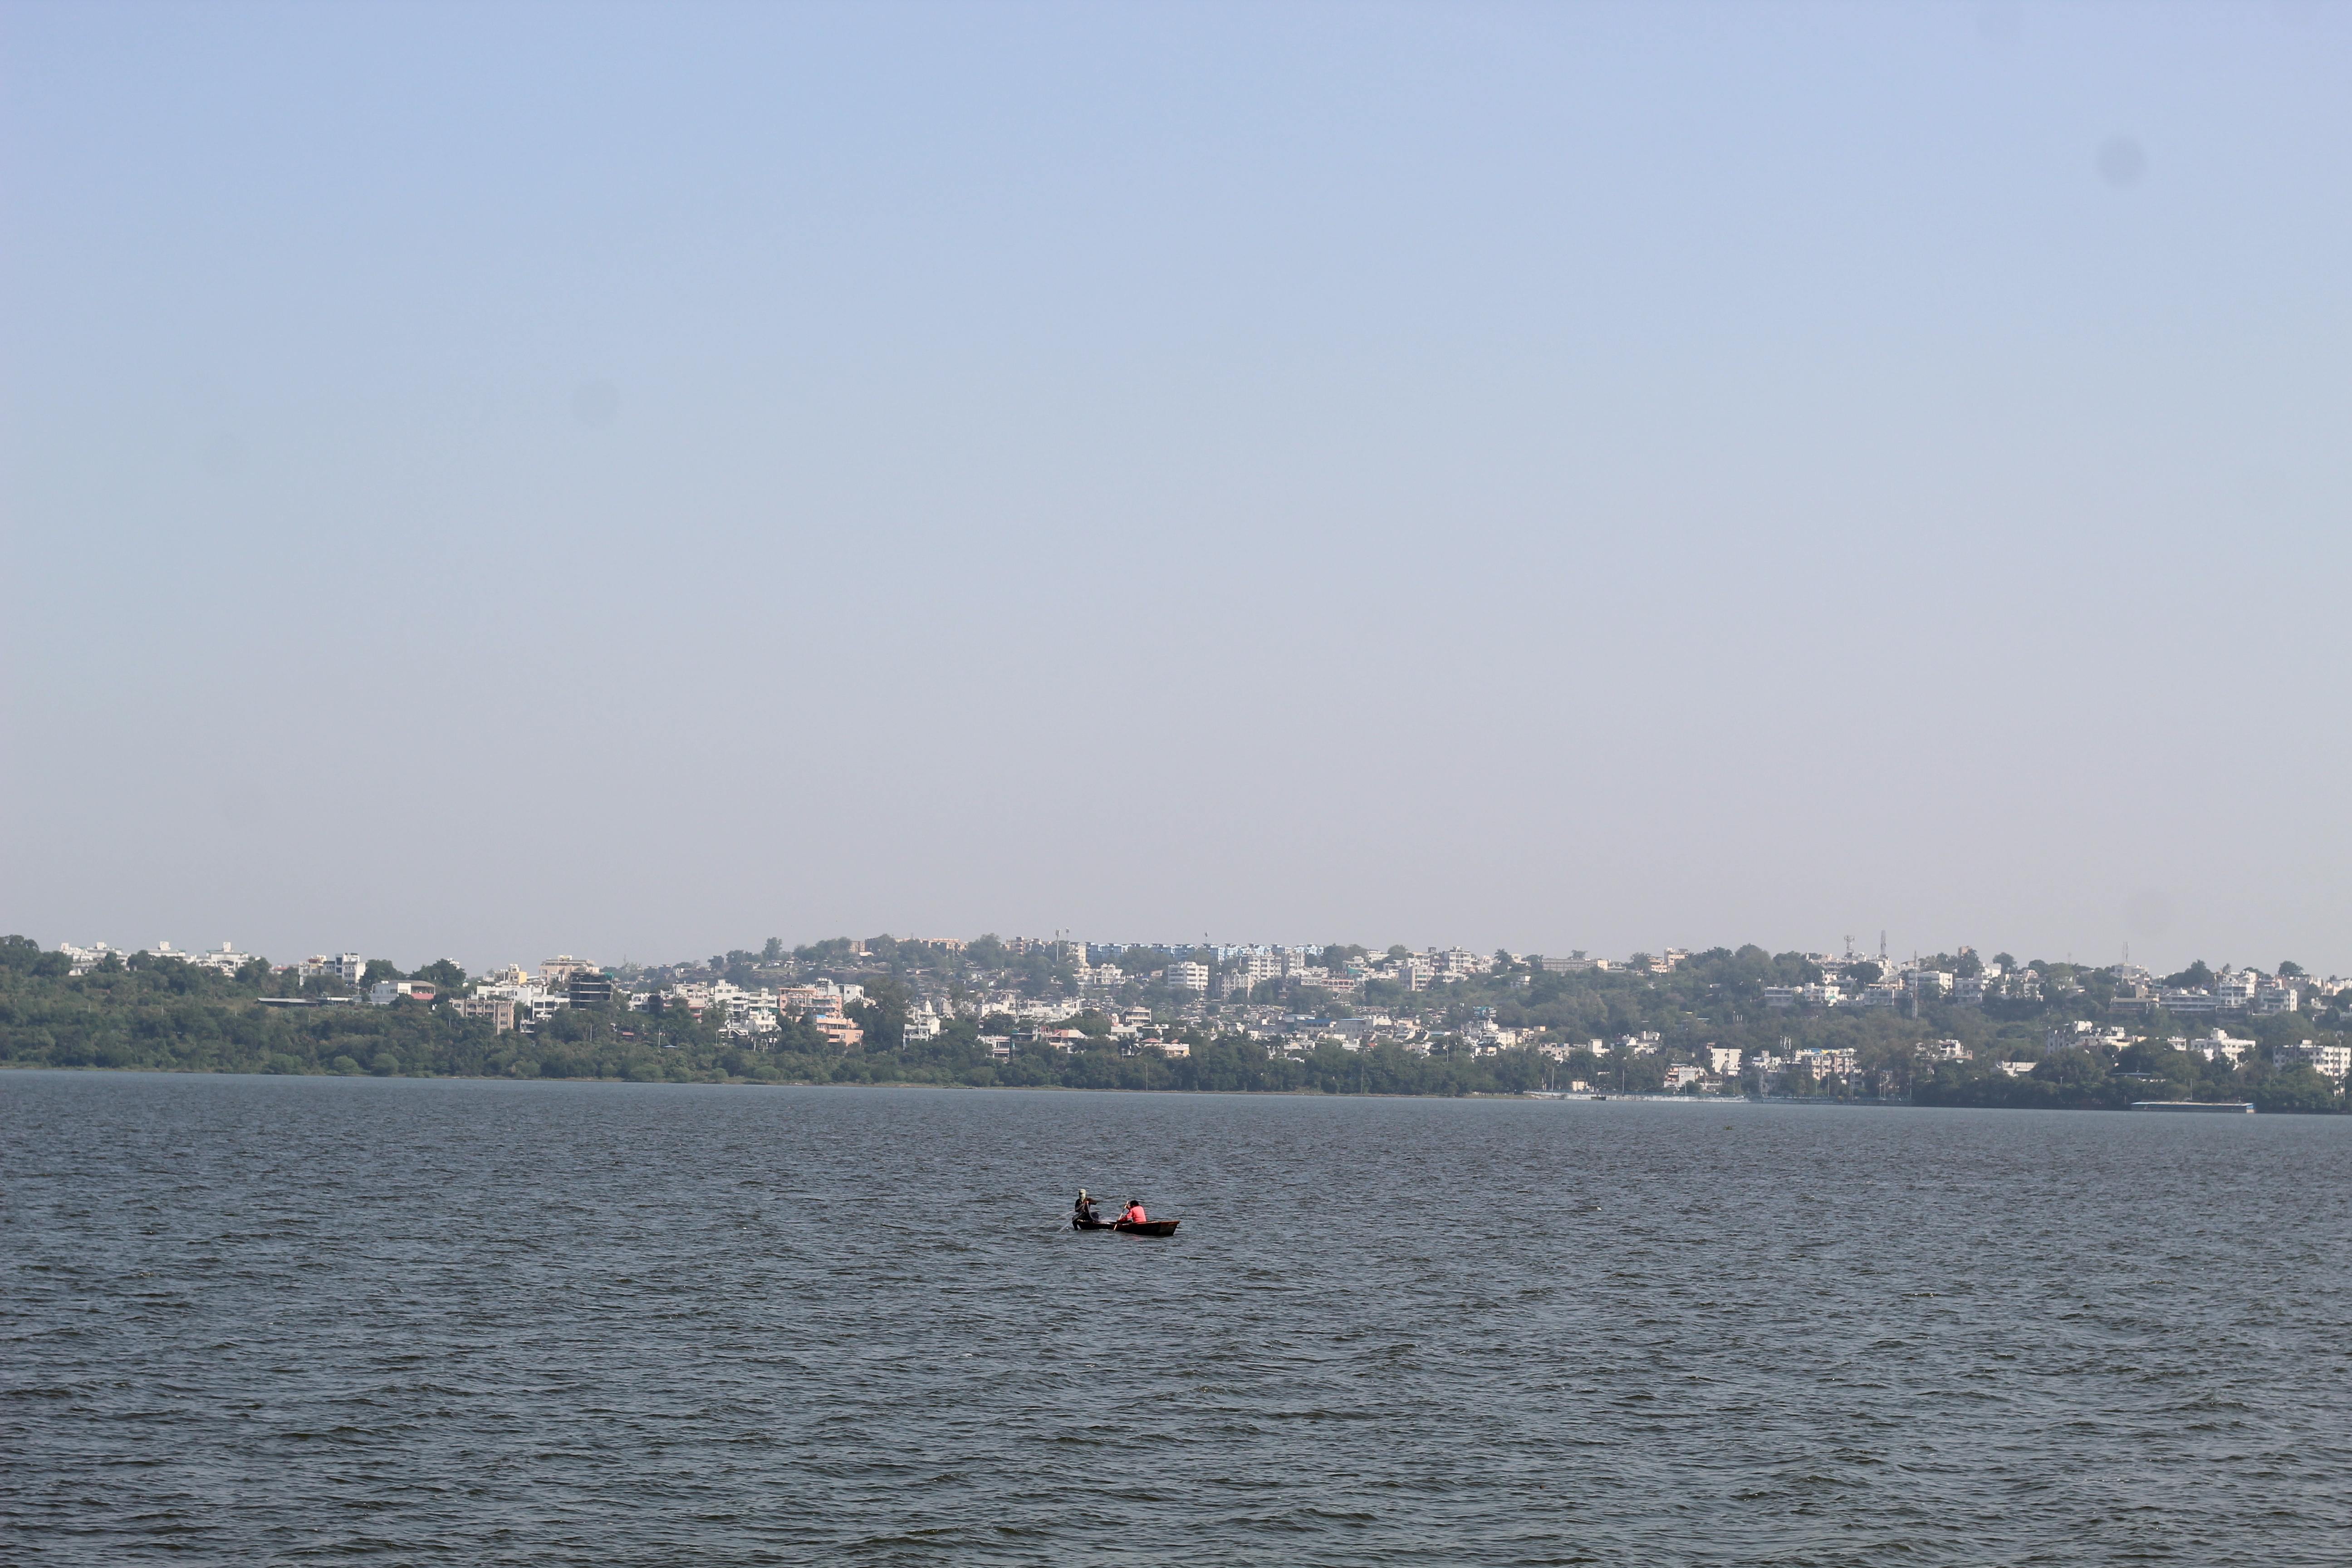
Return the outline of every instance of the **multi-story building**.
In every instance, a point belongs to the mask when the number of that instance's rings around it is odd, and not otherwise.
[[[2220,1008],[2233,1011],[2246,1011],[2252,1008],[2261,986],[2261,977],[2254,972],[2225,968],[2216,978],[2211,991]]]
[[[2341,1084],[2352,1076],[2352,1047],[2342,1044],[2308,1040],[2279,1047],[2273,1053],[2273,1061],[2277,1066],[2307,1065]]]
[[[1916,999],[1939,998],[1951,993],[1955,976],[1948,972],[1916,968],[1904,971],[1900,978],[1904,985]]]
[[[2224,1030],[2216,1027],[2206,1037],[2195,1038],[2174,1037],[2169,1043],[2174,1047],[2210,1061],[2225,1060],[2235,1064],[2257,1044],[2252,1039],[2230,1037]]]
[[[1205,994],[1210,984],[1210,973],[1207,965],[1196,962],[1185,961],[1167,965],[1164,972],[1164,981],[1172,989],[1191,991]]]
[[[491,1021],[494,1033],[509,1032],[515,1027],[516,1005],[512,1000],[476,995],[456,999],[451,1005],[460,1017]]]
[[[234,975],[253,956],[237,952],[231,943],[225,942],[219,950],[187,955],[187,961],[196,967],[210,969],[226,975]]]
[[[316,976],[338,980],[346,984],[356,986],[365,970],[366,961],[360,953],[346,952],[336,956],[314,955],[297,965],[298,979],[307,980]]]
[[[2299,989],[2290,981],[2283,979],[2275,981],[2264,981],[2256,987],[2249,1011],[2254,1017],[2270,1016],[2297,1010],[2299,1004]]]
[[[1267,949],[1252,949],[1238,952],[1229,961],[1227,978],[1229,986],[1246,992],[1266,980],[1279,978],[1284,971],[1283,955]]]
[[[543,962],[540,966],[539,979],[541,985],[551,991],[567,991],[571,975],[583,971],[593,971],[597,968],[593,963],[565,954]]]
[[[1455,946],[1445,950],[1429,949],[1424,959],[1433,975],[1439,979],[1456,980],[1489,972],[1493,966],[1491,958]]]

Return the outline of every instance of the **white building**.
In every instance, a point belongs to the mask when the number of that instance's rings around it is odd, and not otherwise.
[[[2352,1047],[2340,1044],[2328,1044],[2314,1040],[2282,1047],[2273,1053],[2273,1061],[2277,1066],[2309,1065],[2341,1085],[2352,1074]]]
[[[1205,994],[1209,987],[1210,973],[1207,966],[1197,962],[1186,961],[1169,964],[1164,973],[1165,983],[1172,988],[1191,991]]]
[[[2299,1004],[2299,991],[2292,983],[2284,980],[2275,982],[2265,981],[2255,988],[2250,1010],[2253,1016],[2271,1016],[2297,1010]]]
[[[2210,1061],[2225,1060],[2234,1064],[2254,1047],[2256,1042],[2250,1038],[2232,1037],[2218,1027],[2203,1037],[2191,1039],[2176,1039],[2173,1043],[2176,1047]]]
[[[185,956],[187,961],[195,966],[213,970],[224,974],[234,975],[253,956],[237,952],[230,942],[224,942],[220,949]]]

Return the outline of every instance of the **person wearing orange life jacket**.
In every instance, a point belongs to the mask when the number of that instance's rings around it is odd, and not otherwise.
[[[1122,1223],[1141,1225],[1148,1222],[1146,1213],[1139,1198],[1130,1198],[1127,1208],[1120,1217]]]

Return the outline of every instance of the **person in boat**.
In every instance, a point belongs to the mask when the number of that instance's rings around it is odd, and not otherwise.
[[[1099,1216],[1096,1205],[1085,1189],[1081,1187],[1074,1205],[1074,1220],[1086,1223],[1098,1223]]]
[[[1130,1198],[1125,1211],[1120,1217],[1122,1223],[1140,1225],[1148,1222],[1148,1216],[1139,1198]]]

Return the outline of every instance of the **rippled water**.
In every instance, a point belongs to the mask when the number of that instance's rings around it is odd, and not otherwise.
[[[799,1089],[10,1072],[0,1076],[6,1164],[0,1555],[70,1562],[1381,1563],[2344,1563],[2352,1532],[2352,1122],[2303,1119],[912,1090]],[[1058,1229],[1076,1183],[1185,1220],[1169,1242]]]

